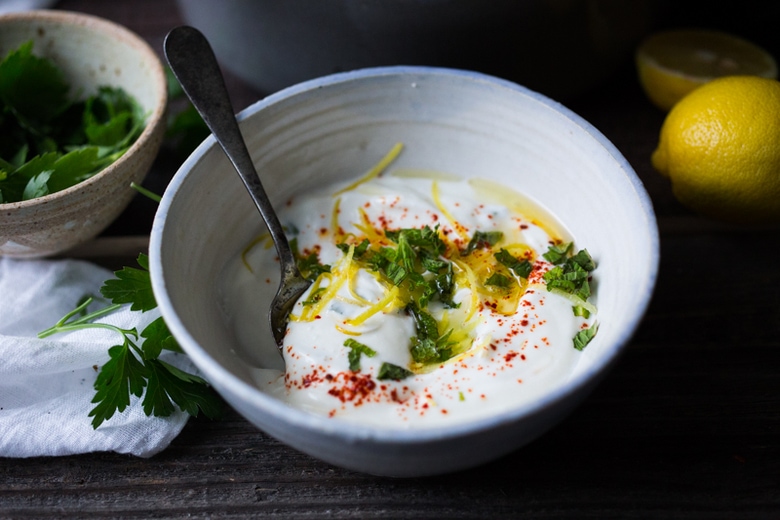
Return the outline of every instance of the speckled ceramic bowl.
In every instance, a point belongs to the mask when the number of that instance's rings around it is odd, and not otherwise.
[[[364,173],[399,140],[406,145],[393,167],[432,170],[502,183],[528,196],[557,216],[577,243],[587,248],[599,265],[596,275],[599,331],[567,379],[551,387],[537,400],[470,423],[413,430],[396,423],[380,427],[362,426],[296,409],[259,390],[252,375],[257,368],[278,366],[280,358],[267,323],[268,302],[258,297],[251,320],[257,336],[247,343],[238,338],[225,304],[226,267],[262,229],[260,218],[240,180],[214,139],[210,137],[182,165],[163,196],[151,233],[150,262],[153,288],[165,320],[185,351],[232,406],[265,432],[303,452],[340,466],[375,474],[399,476],[430,475],[463,469],[492,460],[530,442],[561,420],[594,388],[624,349],[642,318],[655,285],[659,256],[657,227],[649,197],[628,162],[600,132],[565,107],[516,84],[472,72],[416,67],[392,67],[343,73],[300,84],[263,99],[240,114],[240,125],[272,203],[279,205],[300,190],[342,182]],[[278,279],[278,272],[257,273],[257,277]]]
[[[142,183],[160,147],[165,129],[166,83],[162,62],[146,42],[124,27],[93,16],[69,12],[40,10],[0,16],[0,55],[4,56],[24,42],[34,40],[33,52],[53,60],[63,71],[74,92],[90,93],[99,86],[108,85],[123,88],[138,101],[148,114],[146,128],[129,150],[113,164],[89,179],[69,188],[36,199],[0,205],[0,255],[15,257],[40,257],[62,252],[99,234],[125,209],[135,192],[130,186],[131,182]]]

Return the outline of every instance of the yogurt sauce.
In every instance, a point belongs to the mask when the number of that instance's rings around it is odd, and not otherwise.
[[[397,170],[347,186],[332,186],[296,196],[278,213],[303,257],[315,252],[321,264],[329,264],[332,272],[321,277],[298,302],[292,314],[283,349],[286,370],[258,369],[255,378],[260,389],[299,409],[362,424],[391,428],[427,428],[466,422],[530,403],[567,379],[582,352],[573,347],[573,338],[580,330],[595,329],[595,314],[576,316],[570,299],[547,290],[542,276],[554,266],[542,256],[550,245],[567,242],[562,226],[519,194],[481,180],[465,180],[442,175]],[[393,284],[377,272],[356,261],[356,245],[365,237],[392,245],[382,231],[425,227],[433,228],[448,246],[444,254],[452,263],[455,286],[449,306],[433,298],[424,310],[436,319],[441,334],[452,328],[449,339],[454,355],[445,361],[425,364],[415,363],[409,346],[419,330]],[[228,278],[226,303],[239,339],[248,344],[257,334],[257,319],[241,319],[238,309],[256,309],[259,296],[270,302],[278,279],[266,279],[267,273],[278,272],[278,261],[268,239],[250,247],[228,267],[236,275]],[[486,276],[497,269],[493,254],[503,247],[534,266],[526,281],[514,276],[515,292],[484,284]],[[501,240],[491,248],[478,248],[466,256],[463,251],[475,232],[502,232]],[[384,363],[414,372],[401,380],[377,378]],[[341,242],[352,242],[353,249],[336,247]]]

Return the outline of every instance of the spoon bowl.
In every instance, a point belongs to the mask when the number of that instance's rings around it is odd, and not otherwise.
[[[295,258],[275,211],[266,194],[243,139],[217,60],[209,43],[200,31],[190,26],[180,26],[170,31],[165,39],[164,48],[166,59],[184,91],[237,171],[267,226],[279,257],[281,270],[281,281],[270,308],[269,319],[276,344],[281,348],[289,314],[295,303],[310,285],[310,281],[303,278],[298,269]]]

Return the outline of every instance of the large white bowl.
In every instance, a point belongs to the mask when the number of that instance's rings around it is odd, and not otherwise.
[[[496,180],[528,195],[559,217],[580,247],[586,247],[599,264],[596,274],[599,335],[584,351],[573,376],[538,401],[490,418],[448,428],[410,430],[359,426],[297,410],[259,391],[252,380],[252,368],[265,362],[263,356],[240,346],[225,314],[221,282],[226,264],[261,230],[260,217],[220,148],[210,136],[184,163],[165,192],[153,226],[150,249],[152,282],[163,316],[180,344],[220,393],[240,413],[268,434],[306,453],[336,465],[373,474],[407,476],[438,474],[478,465],[519,448],[552,427],[588,394],[618,357],[643,317],[655,284],[659,258],[657,227],[649,197],[632,169],[615,147],[589,123],[559,104],[518,85],[477,73],[436,68],[394,67],[362,70],[325,77],[291,87],[254,104],[238,116],[250,151],[272,202],[278,204],[300,190],[361,175],[398,140],[407,144],[396,165]],[[258,349],[274,352],[273,340],[265,322],[269,301],[257,301]]]

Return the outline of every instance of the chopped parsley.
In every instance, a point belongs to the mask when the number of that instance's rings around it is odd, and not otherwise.
[[[452,344],[448,341],[453,329],[451,329],[442,335],[439,334],[438,323],[432,315],[425,311],[418,308],[413,302],[407,306],[407,310],[414,320],[416,329],[416,336],[411,338],[410,352],[414,361],[423,364],[437,363],[445,361],[453,356]]]
[[[556,266],[543,275],[548,291],[560,293],[566,295],[574,302],[572,307],[574,315],[588,319],[592,313],[588,308],[593,306],[587,303],[591,293],[589,280],[591,272],[596,269],[596,263],[585,248],[572,255],[572,243],[565,244],[551,246],[543,256]],[[599,327],[595,323],[594,326],[578,332],[574,339],[574,346],[577,350],[581,350],[593,339]]]
[[[477,249],[481,249],[490,248],[498,243],[503,237],[503,233],[499,231],[489,231],[491,232],[476,231],[472,236],[466,248],[462,254],[465,256]]]
[[[493,286],[503,288],[507,288],[511,286],[513,282],[511,278],[499,273],[493,273],[485,280],[484,284],[489,286]]]
[[[401,380],[414,375],[412,372],[402,367],[390,363],[384,362],[380,367],[377,377],[378,380]]]
[[[582,351],[587,345],[595,336],[598,330],[598,323],[594,323],[591,327],[581,330],[577,333],[573,339],[573,344],[575,349]]]
[[[568,253],[571,249],[571,244],[568,244],[565,249],[566,253],[560,254],[560,248],[552,246],[544,256],[549,259],[554,257],[555,261],[549,260],[557,266],[547,272],[543,276],[549,290],[555,289],[573,296],[582,301],[587,301],[591,294],[589,283],[590,272],[596,268],[595,263],[586,250],[581,250],[575,255],[569,257]]]
[[[351,371],[356,372],[361,371],[360,360],[361,355],[365,355],[368,357],[372,357],[376,355],[376,352],[368,346],[353,339],[349,338],[344,342],[344,346],[350,349],[348,355],[349,367]]]
[[[395,243],[395,247],[384,247],[372,248],[367,238],[354,247],[352,259],[370,270],[381,273],[389,283],[405,289],[410,296],[410,300],[423,309],[433,300],[441,301],[447,307],[454,308],[458,306],[452,299],[454,288],[453,270],[452,263],[442,257],[447,248],[438,231],[438,227],[426,226],[422,228],[406,228],[398,230],[385,230],[385,236]],[[344,252],[349,250],[350,244],[342,243],[337,246]]]
[[[517,276],[527,279],[534,267],[528,259],[520,259],[511,254],[508,250],[501,248],[498,253],[494,253],[494,257],[502,264],[512,270]]]
[[[320,274],[330,272],[331,270],[331,266],[327,264],[321,264],[317,253],[313,251],[306,255],[301,254],[298,249],[297,238],[292,238],[289,242],[290,247],[296,260],[297,266],[302,276],[309,281],[314,281],[318,278]]]

